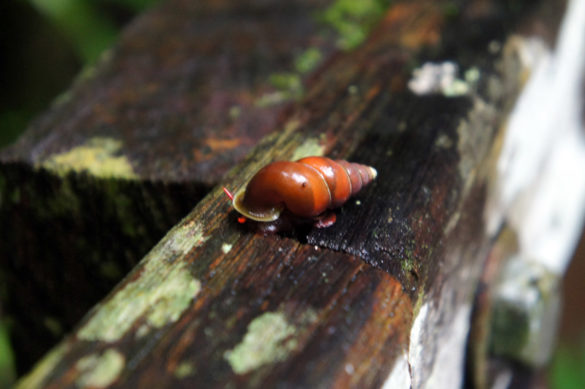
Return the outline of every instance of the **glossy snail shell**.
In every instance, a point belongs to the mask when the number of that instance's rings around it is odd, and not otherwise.
[[[376,178],[378,172],[372,167],[340,160],[334,161],[328,158],[314,156],[300,159],[294,162],[286,161],[279,161],[268,164],[256,173],[245,188],[240,189],[234,196],[233,205],[236,210],[247,218],[257,221],[268,222],[276,220],[285,208],[293,214],[300,217],[309,218],[314,217],[329,209],[338,207],[358,192],[366,185]]]

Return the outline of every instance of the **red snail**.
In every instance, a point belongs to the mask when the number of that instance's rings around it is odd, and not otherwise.
[[[316,220],[316,227],[326,227],[332,225],[335,221],[335,214],[325,215],[325,211],[338,207],[376,178],[377,172],[373,167],[341,160],[333,160],[323,157],[313,156],[300,159],[294,162],[286,161],[279,161],[271,163],[261,169],[256,173],[245,187],[240,189],[232,196],[226,188],[223,189],[232,200],[233,206],[244,218],[239,219],[242,223],[246,218],[260,222],[272,222],[278,219],[285,210],[294,216],[299,218]]]

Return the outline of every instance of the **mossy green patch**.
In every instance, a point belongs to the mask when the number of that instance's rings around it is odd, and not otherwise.
[[[303,89],[302,80],[299,74],[292,72],[283,72],[281,73],[274,73],[269,76],[269,82],[276,90],[276,91],[265,94],[256,99],[255,105],[259,107],[266,107],[282,103],[291,100],[300,98],[303,93]]]
[[[268,79],[269,84],[276,90],[265,94],[257,98],[254,103],[258,107],[267,107],[293,100],[297,100],[301,98],[304,92],[302,75],[310,72],[322,61],[322,52],[317,48],[308,48],[295,58],[295,71],[272,73]]]
[[[299,335],[303,328],[306,324],[314,321],[316,317],[313,311],[308,311],[303,316],[300,323],[296,325],[290,323],[284,312],[267,312],[256,318],[248,325],[247,332],[242,341],[234,348],[225,352],[224,357],[229,363],[236,374],[245,374],[267,364],[285,360],[292,351],[297,348]]]
[[[254,102],[255,107],[263,108],[268,107],[280,104],[290,100],[290,96],[286,93],[278,91],[270,93],[264,94],[258,98]]]
[[[338,33],[339,37],[337,43],[338,47],[344,50],[349,50],[355,48],[364,41],[370,31],[382,17],[390,2],[387,0],[362,0],[358,1],[352,0],[337,0],[320,15],[319,18]]]
[[[159,328],[178,319],[201,289],[201,284],[199,280],[193,278],[186,263],[176,259],[189,251],[192,247],[201,243],[205,240],[200,227],[194,223],[174,228],[147,256],[144,260],[144,267],[140,277],[129,283],[96,311],[94,315],[79,331],[77,337],[87,340],[115,341],[121,338],[139,320],[144,321],[141,331],[141,335],[145,335],[151,328]],[[175,260],[169,261],[163,258],[170,258]]]
[[[108,349],[100,355],[96,354],[91,354],[78,360],[75,366],[79,373],[76,384],[81,387],[87,387],[102,388],[108,386],[114,382],[122,371],[125,365],[125,358],[120,352],[114,349]]]
[[[274,73],[269,76],[269,81],[275,88],[279,90],[293,92],[297,91],[301,88],[302,84],[300,76],[295,73],[292,72],[288,73]]]
[[[520,350],[526,347],[530,333],[530,321],[522,307],[517,307],[512,304],[500,303],[494,307],[491,324],[492,328],[491,331],[497,335],[490,338],[492,351],[500,355],[515,355]]]
[[[96,137],[89,140],[84,144],[62,153],[53,155],[41,163],[41,167],[45,168],[54,172],[59,175],[63,176],[71,172],[86,172],[94,176],[102,178],[114,178],[133,179],[137,177],[127,157],[123,155],[119,155],[122,146],[122,142],[112,138],[100,137]]]
[[[543,366],[548,360],[552,352],[557,328],[557,319],[560,308],[560,282],[559,275],[541,264],[527,260],[519,255],[508,261],[501,271],[499,281],[494,292],[491,315],[489,347],[493,355],[504,356],[521,362],[528,366]]]
[[[317,65],[322,61],[323,55],[321,51],[318,48],[312,47],[306,50],[298,56],[295,60],[295,68],[299,73],[304,74],[308,73],[317,67]]]
[[[405,256],[406,257],[401,260],[401,268],[403,272],[409,272],[414,269],[414,261],[413,252],[410,250],[406,249],[405,252]]]
[[[315,138],[309,138],[296,148],[291,159],[294,161],[305,157],[312,156],[323,156],[325,151],[325,147],[321,143],[319,139]]]

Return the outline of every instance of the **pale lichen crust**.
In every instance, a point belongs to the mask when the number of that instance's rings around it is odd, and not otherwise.
[[[95,137],[90,139],[85,143],[65,152],[53,155],[41,162],[39,166],[48,170],[52,171],[61,176],[65,175],[71,172],[80,173],[84,172],[100,178],[110,178],[133,179],[138,178],[128,158],[120,153],[122,149],[122,141],[113,138],[103,137]]]
[[[205,241],[201,227],[195,224],[187,224],[170,231],[168,239],[162,241],[144,260],[145,265],[139,278],[128,283],[109,300],[99,307],[91,319],[78,331],[77,336],[81,339],[114,342],[123,337],[137,322],[142,321],[142,325],[137,332],[137,336],[144,336],[152,330],[176,321],[189,306],[192,300],[201,291],[201,283],[191,275],[186,263],[180,260],[170,263],[162,258],[183,256],[194,246],[198,245]]]
[[[290,353],[298,347],[299,336],[306,325],[315,321],[317,315],[311,310],[309,310],[302,315],[300,323],[296,324],[291,323],[284,312],[267,312],[257,317],[251,321],[247,328],[247,332],[242,341],[232,349],[225,352],[224,357],[228,362],[236,374],[245,374],[254,370],[264,365],[281,361],[286,359]]]

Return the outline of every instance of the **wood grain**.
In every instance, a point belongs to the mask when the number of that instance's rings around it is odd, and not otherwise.
[[[230,189],[240,188],[263,165],[277,159],[295,159],[308,153],[347,159],[377,167],[379,178],[338,211],[337,224],[323,231],[302,227],[281,235],[263,236],[238,223],[220,186],[215,187],[179,224],[172,228],[131,273],[79,323],[77,329],[20,382],[21,387],[126,386],[295,387],[376,387],[399,380],[414,387],[448,382],[455,386],[460,381],[472,300],[490,242],[481,221],[490,169],[490,151],[520,87],[521,77],[514,52],[488,50],[493,40],[504,44],[530,5],[510,9],[498,1],[481,8],[475,1],[449,15],[443,2],[420,1],[395,3],[365,43],[351,52],[335,55],[312,81],[304,98],[273,124],[277,131],[264,139],[220,181]],[[408,86],[415,63],[448,60],[481,73],[478,82],[467,84],[469,91],[454,96],[442,90],[416,96]]]

